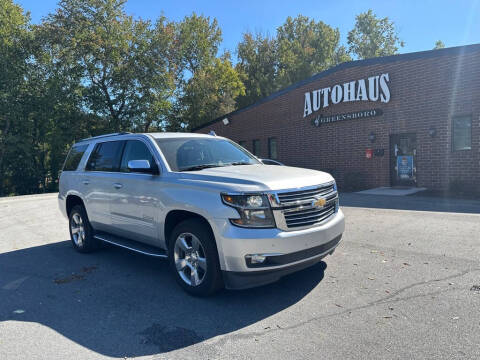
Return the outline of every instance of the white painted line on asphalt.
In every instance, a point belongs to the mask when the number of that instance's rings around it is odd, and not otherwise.
[[[48,200],[52,198],[58,197],[58,193],[47,193],[45,194],[26,195],[18,196],[4,197],[0,197],[0,203],[11,202],[33,201],[44,200]]]
[[[384,187],[380,187],[378,188],[370,189],[356,192],[357,194],[368,195],[394,196],[405,196],[417,193],[422,191],[427,190],[427,188],[421,187],[411,187],[405,188],[399,189],[401,188]]]
[[[29,276],[25,276],[25,277],[20,278],[11,282],[7,284],[2,287],[3,290],[16,290],[20,287],[23,282],[29,278]]]
[[[392,212],[390,211],[399,212],[403,212],[422,213],[429,214],[444,215],[463,216],[467,216],[480,217],[480,212],[479,214],[468,212],[456,212],[434,211],[415,210],[403,209],[380,208],[371,207],[367,207],[347,206],[341,206],[339,207],[343,210],[344,208],[350,210],[358,209],[359,210],[384,211]]]

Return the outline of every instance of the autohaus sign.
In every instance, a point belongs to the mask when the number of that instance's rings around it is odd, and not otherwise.
[[[304,118],[324,108],[344,102],[355,102],[380,101],[387,104],[390,100],[389,77],[388,72],[383,74],[341,84],[337,84],[332,87],[321,88],[310,92],[305,93],[304,111],[303,116]],[[323,121],[327,122],[352,119],[379,115],[378,108],[374,110],[370,110],[330,116],[321,118],[327,119],[341,117],[337,120]],[[369,113],[362,115],[360,113]]]
[[[324,115],[319,115],[312,119],[312,125],[317,126],[317,127],[323,124],[328,123],[346,120],[359,119],[378,116],[383,114],[382,109],[368,109],[370,110],[365,110],[347,113],[332,115],[322,116]]]

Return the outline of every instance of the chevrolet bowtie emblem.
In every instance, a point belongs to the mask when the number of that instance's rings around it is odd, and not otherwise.
[[[326,203],[326,199],[322,198],[321,198],[314,200],[312,204],[315,207],[324,207]]]

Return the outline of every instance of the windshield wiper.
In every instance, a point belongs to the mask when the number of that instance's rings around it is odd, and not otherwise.
[[[236,162],[234,162],[226,164],[226,166],[231,166],[246,165],[253,165],[250,162],[240,161]]]
[[[204,164],[200,165],[197,165],[184,168],[179,169],[179,171],[191,171],[202,170],[202,169],[218,167],[222,166],[223,165],[213,164]]]

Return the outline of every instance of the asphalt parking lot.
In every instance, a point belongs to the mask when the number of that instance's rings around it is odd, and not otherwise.
[[[0,199],[0,359],[84,359],[138,357],[197,359],[309,359],[313,358],[334,359],[479,359],[480,352],[480,202],[471,200],[455,200],[415,197],[382,197],[343,193],[341,200],[346,217],[346,232],[342,243],[334,254],[318,265],[287,277],[274,284],[246,291],[224,291],[214,297],[202,299],[191,297],[182,292],[168,272],[165,262],[114,248],[107,248],[93,254],[83,255],[75,252],[70,245],[66,221],[57,209],[56,194]]]

